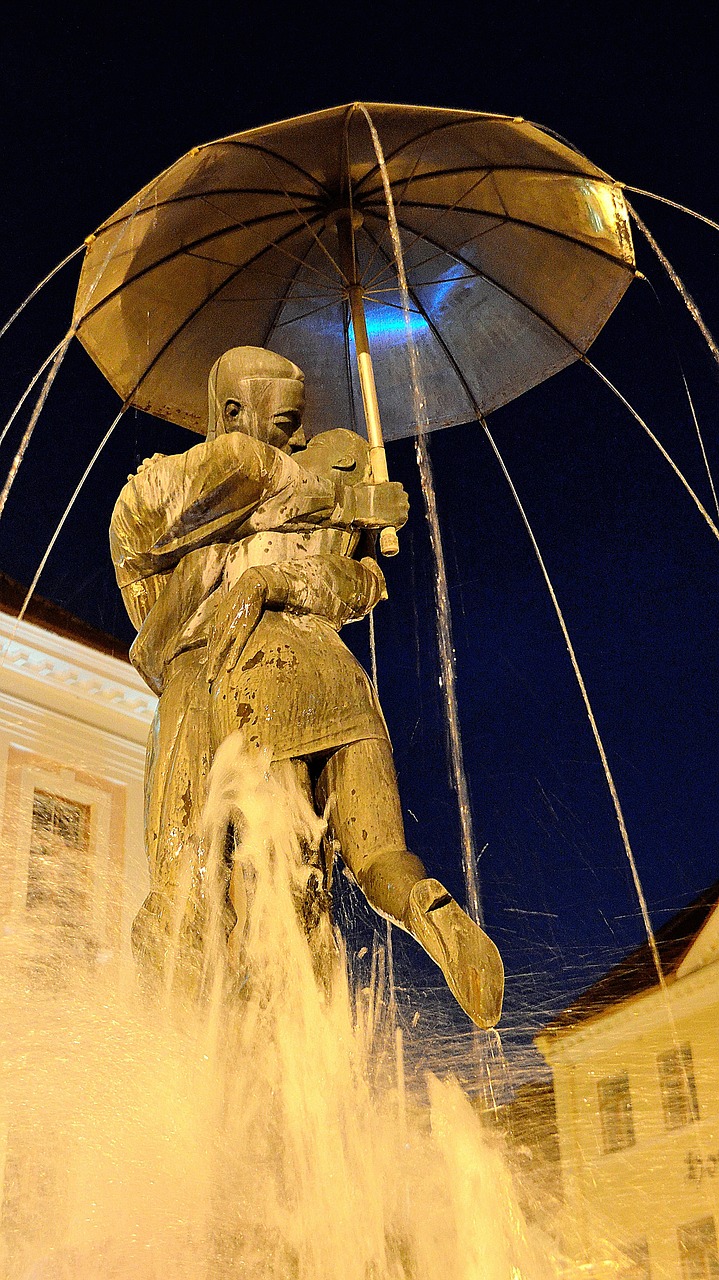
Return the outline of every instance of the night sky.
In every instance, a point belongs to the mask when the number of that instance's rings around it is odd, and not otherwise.
[[[163,21],[146,6],[56,9],[14,5],[6,17],[0,86],[4,185],[1,323],[50,269],[129,196],[193,145],[228,133],[356,99],[457,107],[523,116],[554,129],[615,177],[719,217],[717,42],[708,5],[635,5],[611,22],[605,7],[555,3],[296,7],[294,18],[278,5],[199,7],[192,19],[177,13]],[[717,741],[717,542],[663,461],[625,410],[586,368],[575,366],[494,415],[490,423],[533,525],[562,603],[611,762],[653,919],[660,923],[719,876]],[[513,501],[480,430],[472,424],[433,435],[432,451],[452,594],[461,716],[488,925],[506,955],[509,1021],[537,1024],[641,939],[641,922],[609,796],[556,618]],[[410,846],[461,895],[457,814],[447,778],[435,639],[431,564],[412,444],[406,440],[388,447],[390,475],[405,482],[413,507],[400,558],[385,565],[391,600],[376,613],[380,692],[395,746]],[[719,371],[672,286],[636,234],[638,262],[657,290],[635,282],[594,346],[591,356],[645,416],[709,507],[711,496],[681,378],[685,368],[715,474],[719,477]],[[115,395],[77,343],[59,375],[0,524],[0,570],[28,584],[76,481],[119,406]],[[149,453],[187,448],[196,436],[130,412],[97,466],[40,583],[40,594],[120,638],[132,637],[114,581],[107,544],[109,514],[125,476]],[[69,325],[79,258],[36,299],[0,345],[0,409],[4,422],[29,379]],[[632,199],[696,299],[711,330],[719,331],[719,233],[640,196]],[[366,623],[343,633],[364,661],[367,655]],[[15,424],[0,461],[6,472],[26,419]]]

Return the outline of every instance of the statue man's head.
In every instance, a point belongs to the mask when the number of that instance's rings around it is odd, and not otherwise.
[[[209,377],[209,404],[207,440],[228,432],[239,431],[285,451],[304,442],[302,419],[304,408],[304,376],[301,370],[290,361],[264,348],[252,347],[237,347],[226,351],[214,364]]]

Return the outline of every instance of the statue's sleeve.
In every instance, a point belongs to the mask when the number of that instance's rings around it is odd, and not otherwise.
[[[238,432],[195,446],[183,454],[167,456],[150,463],[124,486],[113,513],[110,532],[111,549],[119,585],[122,589],[154,575],[167,573],[189,552],[218,541],[225,541],[260,510],[267,509],[267,527],[280,528],[298,519],[325,522],[337,505],[338,491],[335,483],[301,468],[290,457],[271,447]]]
[[[359,561],[340,555],[327,554],[320,556],[311,556],[268,568],[263,566],[254,572],[267,575],[269,591],[267,603],[270,607],[287,608],[290,612],[309,613],[324,617],[338,630],[348,622],[361,620],[382,600],[387,598],[386,584],[381,569],[373,557],[365,557]]]

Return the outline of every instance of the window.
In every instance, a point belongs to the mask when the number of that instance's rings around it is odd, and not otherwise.
[[[719,1259],[717,1251],[717,1236],[713,1217],[707,1217],[678,1228],[679,1253],[684,1280],[712,1280],[719,1276]]]
[[[634,1241],[630,1244],[623,1247],[623,1252],[627,1260],[625,1265],[620,1267],[620,1274],[623,1280],[651,1280],[651,1271],[647,1238],[643,1237]]]
[[[679,1048],[661,1054],[657,1057],[657,1062],[665,1125],[666,1129],[676,1129],[699,1119],[699,1111],[691,1048],[689,1044],[684,1044]]]
[[[33,795],[31,839],[29,858],[26,904],[29,913],[49,915],[54,922],[75,927],[84,921],[88,910],[88,862],[91,808],[85,805],[36,788]]]
[[[598,1082],[599,1107],[602,1135],[603,1149],[605,1154],[619,1151],[634,1145],[635,1139],[628,1074],[624,1073]]]

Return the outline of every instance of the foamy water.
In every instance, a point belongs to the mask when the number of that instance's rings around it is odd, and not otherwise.
[[[275,777],[264,760],[239,772],[239,792],[228,792],[221,758],[210,795],[208,822],[223,825],[229,809],[244,816],[238,859],[249,887],[250,907],[241,944],[234,947],[235,985],[197,1007],[144,1002],[131,975],[119,979],[97,963],[84,970],[79,956],[56,943],[55,954],[38,966],[39,936],[6,935],[3,941],[0,1023],[4,1115],[8,1133],[3,1218],[4,1274],[9,1278],[178,1280],[228,1276],[306,1280],[480,1280],[542,1280],[554,1272],[546,1242],[526,1225],[507,1166],[457,1083],[432,1078],[423,1097],[405,1096],[394,1058],[395,1038],[379,982],[368,990],[354,990],[340,945],[336,945],[331,992],[316,977],[311,950],[295,906],[297,869],[322,830],[303,795]]]

